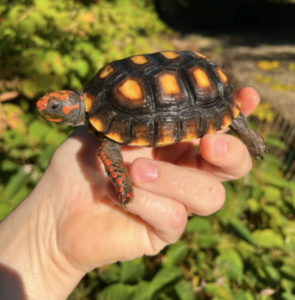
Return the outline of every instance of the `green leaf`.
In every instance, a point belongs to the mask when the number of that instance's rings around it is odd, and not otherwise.
[[[60,145],[67,137],[67,135],[63,133],[53,129],[52,128],[48,134],[47,134],[45,139],[44,142],[51,145],[56,147]]]
[[[250,292],[246,291],[241,290],[233,292],[233,298],[239,300],[255,300],[253,295]]]
[[[281,281],[281,285],[284,290],[288,293],[292,293],[292,292],[295,287],[295,283],[294,281],[289,279],[283,278]]]
[[[295,300],[295,295],[290,293],[282,293],[282,299],[285,300]]]
[[[98,300],[129,300],[133,297],[136,287],[134,286],[125,285],[120,283],[116,283],[118,284],[114,284],[107,287],[101,292],[100,292],[96,298]]]
[[[232,279],[239,279],[242,277],[243,273],[243,268],[244,268],[242,259],[236,251],[232,249],[227,249],[223,251],[222,251],[220,255],[215,259],[215,263],[220,267],[220,271],[228,276]]]
[[[145,265],[143,262],[142,258],[138,258],[133,260],[124,262],[121,263],[120,274],[120,281],[124,283],[132,283],[137,282],[143,277],[145,270]]]
[[[220,236],[216,234],[213,233],[211,234],[206,233],[208,234],[203,233],[205,234],[195,234],[195,238],[197,245],[201,246],[199,247],[209,248],[213,247],[215,245],[219,242],[220,238]]]
[[[206,285],[205,290],[207,293],[213,295],[211,296],[216,296],[226,300],[235,300],[231,294],[223,287],[216,284],[210,283]]]
[[[132,300],[152,300],[152,296],[153,292],[150,283],[145,281],[142,281],[136,285],[136,289],[134,294]]]
[[[86,60],[84,60],[80,59],[73,62],[71,68],[77,72],[80,77],[84,77],[88,74],[89,68],[89,66]]]
[[[264,187],[263,188],[264,192],[264,196],[267,201],[267,202],[271,203],[275,203],[277,200],[281,198],[281,190],[278,188],[271,186],[266,186]]]
[[[263,230],[257,230],[253,232],[253,238],[257,245],[258,245],[262,247],[282,247],[283,245],[283,240],[281,236],[270,229],[267,229]]]
[[[118,265],[119,264],[111,264],[113,265],[108,265],[103,267],[99,269],[99,275],[102,280],[109,284],[111,283],[118,282],[120,278],[120,274],[119,273],[120,269]]]
[[[178,264],[181,261],[185,258],[189,251],[189,247],[186,243],[182,241],[178,241],[178,242],[170,246],[166,253],[166,261],[164,261],[163,265],[167,267],[170,266]]]
[[[22,32],[23,30],[23,33],[31,35],[35,32],[35,25],[33,21],[32,23],[32,21],[28,19],[25,19],[19,23],[19,27],[18,27]]]
[[[180,300],[196,300],[196,293],[195,293],[192,285],[191,282],[189,282],[182,280],[184,281],[181,281],[175,285],[175,290]]]
[[[173,266],[171,267],[166,267],[160,270],[151,281],[151,288],[153,293],[154,293],[165,286],[175,281],[180,279],[182,276],[182,274],[179,268]]]
[[[29,179],[30,175],[25,173],[22,167],[19,167],[17,172],[11,177],[3,192],[5,196],[8,200],[12,200],[11,199],[22,187],[26,185]]]
[[[242,240],[237,244],[237,249],[240,254],[244,259],[252,257],[254,254],[255,256],[255,250],[253,246],[246,242]]]
[[[38,90],[37,85],[35,81],[31,79],[26,79],[21,82],[21,90],[22,92],[26,97],[31,99],[37,94]]]
[[[202,233],[207,232],[210,230],[211,226],[210,222],[207,218],[201,217],[193,217],[187,222],[186,231],[189,232],[197,232]]]
[[[254,198],[251,198],[247,200],[248,204],[248,205],[251,212],[254,213],[258,212],[260,209],[260,205],[258,201]]]
[[[252,244],[254,244],[254,242],[251,231],[248,228],[242,221],[237,218],[232,218],[229,223],[245,240]]]
[[[51,128],[44,122],[40,122],[39,120],[36,120],[32,122],[29,127],[29,134],[33,139],[33,140],[37,142],[44,139],[51,132]]]

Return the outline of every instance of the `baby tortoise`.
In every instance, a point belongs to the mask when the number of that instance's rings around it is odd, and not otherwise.
[[[47,121],[74,126],[88,124],[89,130],[102,140],[99,156],[105,168],[115,187],[123,207],[134,198],[134,194],[131,180],[121,155],[121,145],[156,147],[164,146],[199,138],[208,133],[212,133],[227,127],[233,130],[242,140],[246,145],[251,155],[255,157],[261,157],[266,150],[263,138],[249,127],[246,119],[240,111],[241,103],[233,96],[233,87],[225,71],[201,54],[189,51],[163,51],[151,54],[138,55],[112,62],[99,71],[91,81],[86,85],[82,91],[61,91],[48,93],[37,102],[37,107],[40,114]]]

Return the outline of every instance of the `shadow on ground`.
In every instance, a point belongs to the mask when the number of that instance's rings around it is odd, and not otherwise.
[[[266,0],[252,0],[242,1],[230,0],[226,1],[214,0],[154,0],[160,18],[169,26],[175,30],[185,34],[197,33],[212,37],[226,36],[227,45],[232,46],[236,46],[249,45],[254,46],[264,44],[271,44],[275,45],[288,44],[295,44],[294,34],[295,30],[295,4],[275,3],[271,3]]]

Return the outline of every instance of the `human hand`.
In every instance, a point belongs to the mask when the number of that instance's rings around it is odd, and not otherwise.
[[[251,168],[251,159],[246,148],[242,142],[235,137],[219,133],[207,135],[202,138],[200,144],[200,154],[194,150],[199,141],[186,142],[161,148],[149,148],[123,147],[122,151],[124,160],[130,167],[130,173],[134,183],[135,200],[127,206],[127,211],[123,211],[118,205],[118,197],[104,171],[97,154],[101,142],[94,136],[86,132],[85,128],[80,128],[62,144],[55,153],[47,170],[40,184],[43,190],[49,189],[48,193],[53,193],[50,201],[53,208],[56,212],[57,246],[60,252],[64,254],[73,265],[86,272],[98,266],[118,261],[130,260],[145,254],[154,255],[167,245],[179,239],[185,227],[187,218],[187,210],[197,215],[208,215],[221,208],[225,198],[225,191],[220,181],[238,178],[245,175]],[[256,93],[249,87],[236,92],[239,99],[243,104],[242,112],[247,115],[257,104],[259,99]]]
[[[38,250],[41,257],[46,254],[54,265],[54,269],[70,275],[77,280],[93,268],[118,261],[130,260],[143,255],[154,255],[168,244],[177,241],[185,229],[187,218],[187,211],[199,215],[209,215],[220,209],[225,199],[225,193],[221,181],[234,179],[244,176],[251,168],[251,159],[247,149],[241,141],[233,136],[217,133],[204,136],[200,141],[186,142],[161,148],[146,148],[122,147],[124,162],[129,165],[130,175],[133,180],[135,196],[133,202],[128,204],[126,211],[121,209],[117,194],[106,176],[97,154],[101,142],[93,135],[87,133],[85,128],[79,128],[56,151],[42,179],[27,200],[33,206],[38,207],[38,224],[36,228],[38,239],[38,245],[47,245]],[[242,111],[247,117],[260,101],[257,94],[252,88],[244,88],[235,93],[242,105]],[[201,152],[196,153],[195,148],[199,143]]]

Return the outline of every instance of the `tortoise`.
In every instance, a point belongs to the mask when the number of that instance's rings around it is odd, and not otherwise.
[[[240,111],[241,103],[233,96],[233,87],[226,72],[215,63],[211,61],[201,54],[189,51],[163,51],[151,54],[136,55],[112,62],[101,69],[89,83],[80,91],[71,91],[65,90],[46,94],[36,103],[39,114],[47,121],[74,126],[88,124],[88,130],[103,140],[98,153],[107,173],[115,187],[123,207],[134,198],[134,194],[131,180],[121,154],[121,145],[153,147],[159,147],[199,138],[209,133],[228,127],[234,131],[246,145],[251,155],[255,157],[261,157],[266,150],[263,138],[249,127],[246,119]]]

